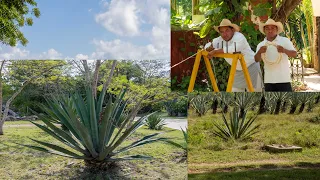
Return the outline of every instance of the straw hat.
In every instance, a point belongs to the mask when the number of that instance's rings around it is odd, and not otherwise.
[[[229,26],[234,28],[237,33],[240,29],[238,25],[231,23],[231,21],[227,19],[223,19],[220,24],[219,26],[214,26],[214,28],[218,33],[219,31],[219,27],[224,27]]]
[[[283,26],[281,22],[276,22],[272,19],[269,19],[265,22],[267,23],[260,23],[259,25],[259,29],[262,34],[265,34],[264,29],[264,27],[268,25],[272,25],[277,26],[278,31],[277,34],[280,34],[283,30]]]

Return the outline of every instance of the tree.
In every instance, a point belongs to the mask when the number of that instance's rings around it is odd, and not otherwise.
[[[303,1],[301,0],[270,0],[270,2],[272,5],[272,13],[271,18],[275,20],[275,21],[279,21],[283,23],[284,24],[287,20],[292,11]]]
[[[38,8],[36,8],[37,4],[34,0],[1,0],[0,3],[0,10],[1,14],[0,23],[0,42],[1,42],[6,45],[14,46],[19,42],[23,45],[25,46],[28,42],[28,41],[20,30],[19,28],[25,26],[25,25],[30,26],[32,26],[33,22],[33,18],[28,15],[32,15],[38,18],[40,17],[40,12]],[[30,11],[29,7],[34,7]]]
[[[3,59],[0,63],[0,108],[2,111],[2,100],[3,102],[2,95],[3,78],[2,74],[4,69],[10,67],[15,69],[18,65],[23,67],[20,72],[16,72],[22,76],[22,81],[20,82],[16,82],[16,86],[14,90],[14,92],[6,102],[4,110],[0,115],[0,135],[3,135],[3,125],[8,116],[9,108],[11,103],[21,92],[26,86],[35,81],[39,79],[39,77],[48,75],[50,73],[56,68],[62,66],[64,62],[58,61],[48,61],[51,63],[46,63],[46,61],[9,61],[7,66],[5,66],[7,61]],[[13,62],[16,66],[11,66]],[[25,74],[23,75],[22,71],[25,71]]]

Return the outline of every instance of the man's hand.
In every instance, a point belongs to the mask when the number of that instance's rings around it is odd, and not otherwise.
[[[255,61],[258,62],[262,60],[261,58],[261,54],[266,52],[267,48],[267,46],[264,46],[260,47],[260,48],[254,57]]]
[[[207,48],[206,47],[206,51],[208,51],[209,52],[214,50],[215,49],[211,46]]]
[[[277,47],[278,52],[281,53],[285,53],[286,51],[286,49],[279,45]]]
[[[296,57],[297,56],[297,52],[294,50],[290,50],[286,49],[283,47],[279,45],[278,44],[277,49],[279,53],[283,53],[287,55],[289,57]]]
[[[268,46],[263,46],[259,49],[258,54],[266,53],[267,47]]]
[[[214,57],[213,56],[216,54],[223,53],[223,49],[215,49],[217,50],[213,50],[209,52],[208,51],[208,56],[206,56],[210,59]]]

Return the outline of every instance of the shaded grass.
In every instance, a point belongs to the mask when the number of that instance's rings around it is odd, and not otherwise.
[[[156,178],[165,179],[182,179],[186,178],[187,170],[186,163],[180,163],[176,161],[176,154],[182,153],[183,151],[170,145],[160,142],[154,143],[146,146],[142,146],[129,152],[120,155],[127,155],[140,154],[153,156],[153,159],[145,161],[140,160],[130,161],[124,161],[116,164],[116,166],[108,171],[93,171],[86,168],[82,160],[76,160],[40,152],[15,144],[16,143],[35,145],[29,138],[33,138],[42,141],[54,143],[61,145],[58,141],[49,136],[36,127],[28,127],[22,126],[20,127],[4,127],[5,135],[0,137],[0,177],[6,179],[93,179],[101,179],[105,178],[122,179],[152,179]],[[168,128],[164,128],[163,133],[159,136],[173,138],[172,140],[178,143],[183,142],[183,136],[181,132],[177,130],[172,130]],[[154,133],[160,131],[148,130],[145,126],[130,137],[126,145],[140,138],[145,135]]]
[[[259,132],[246,141],[241,142],[235,141],[223,141],[212,134],[214,128],[213,121],[218,121],[222,123],[222,114],[212,114],[209,112],[201,118],[196,115],[193,110],[189,110],[188,125],[189,123],[188,164],[189,172],[195,171],[204,172],[223,167],[236,167],[246,165],[261,165],[273,163],[291,166],[299,162],[320,163],[320,125],[318,124],[309,122],[308,118],[317,116],[320,111],[319,106],[311,113],[293,114],[295,115],[283,114],[275,115],[265,114],[259,115],[255,123],[261,124]],[[264,146],[268,144],[280,144],[297,145],[303,147],[303,151],[301,153],[297,152],[280,154],[275,154],[265,151]],[[248,117],[253,116],[254,112],[249,112]]]
[[[23,125],[28,124],[32,125],[33,124],[29,121],[23,120],[19,121],[5,121],[4,125]],[[36,120],[31,122],[42,123],[42,121],[38,120]]]
[[[261,180],[268,179],[285,179],[306,180],[306,179],[310,180],[314,180],[319,179],[320,175],[320,173],[319,169],[282,169],[278,170],[258,170],[252,171],[230,172],[217,172],[213,173],[193,174],[189,174],[187,179],[202,180],[208,179],[213,180],[215,179],[220,180],[220,179],[227,180],[246,180],[257,179]]]

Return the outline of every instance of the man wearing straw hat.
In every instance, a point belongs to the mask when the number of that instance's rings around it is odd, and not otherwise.
[[[264,79],[265,91],[281,91],[290,92],[292,91],[290,74],[289,61],[288,57],[296,57],[297,53],[291,41],[287,38],[279,35],[283,30],[283,26],[281,22],[276,22],[272,19],[268,19],[265,23],[260,23],[259,28],[260,32],[266,35],[265,39],[257,45],[257,51],[255,57],[255,61],[258,62],[262,60],[264,61]]]
[[[219,26],[214,26],[214,29],[221,35],[214,39],[210,45],[210,43],[206,44],[205,49],[209,50],[208,57],[210,60],[215,54],[222,53],[229,53],[231,54],[235,52],[239,52],[244,55],[245,62],[249,72],[254,89],[257,93],[262,91],[262,87],[263,85],[261,72],[259,63],[255,62],[254,56],[255,54],[251,49],[244,35],[238,31],[240,30],[238,25],[231,23],[231,21],[227,19],[223,19]],[[235,77],[232,89],[232,92],[242,92],[246,91],[247,86],[242,68],[240,63],[237,63]],[[231,66],[232,62],[232,58],[224,58]]]

